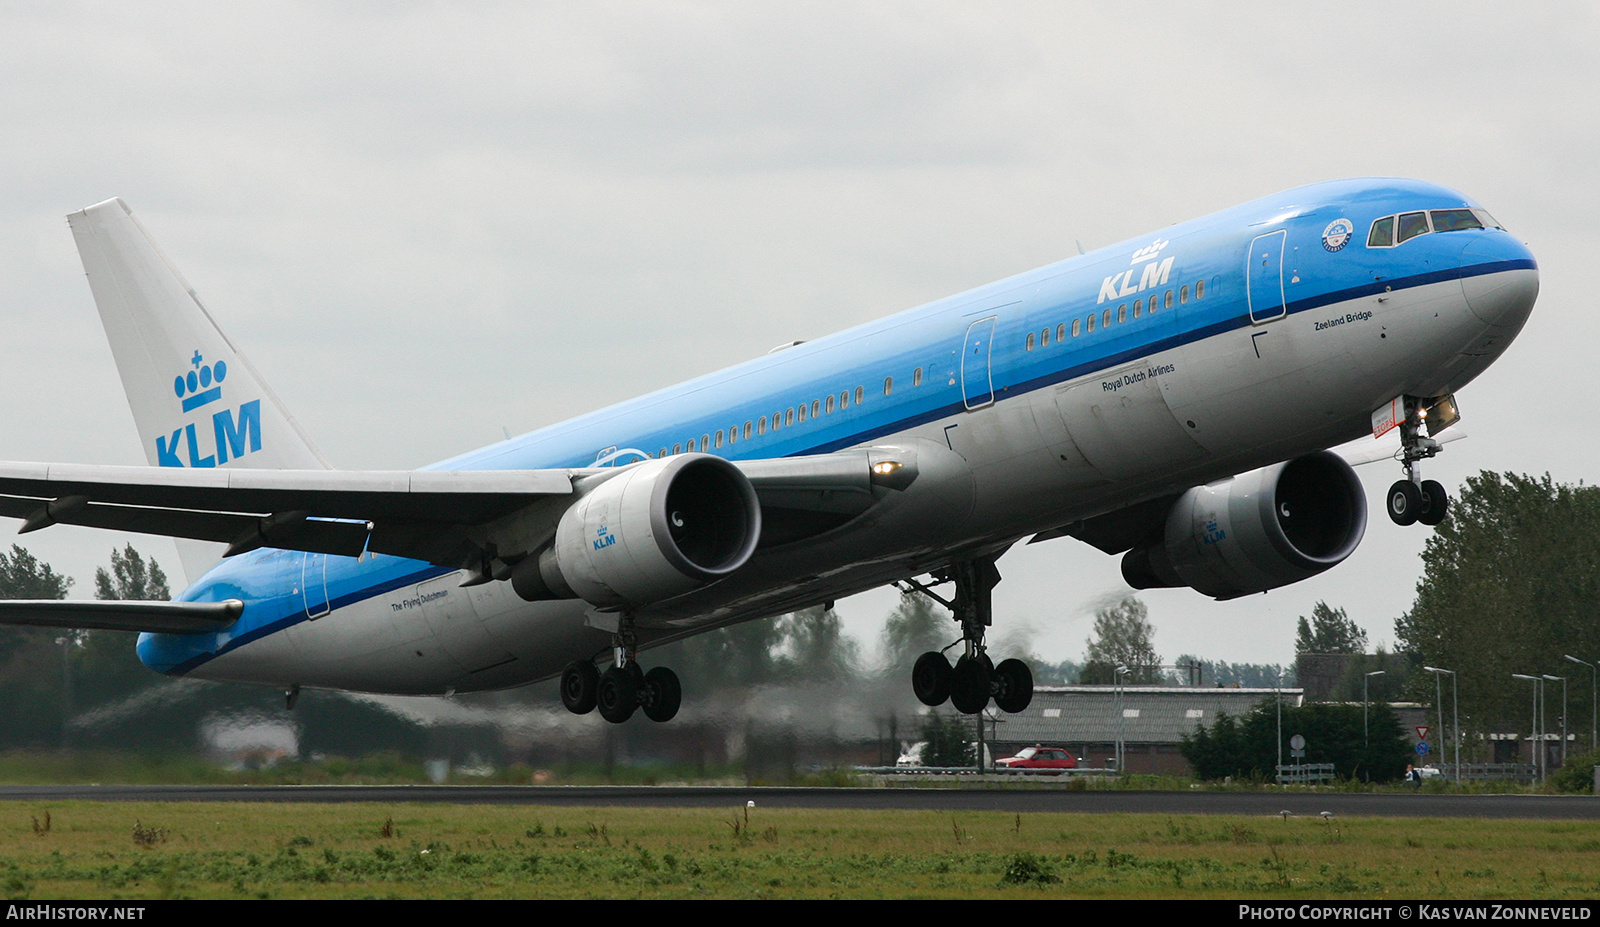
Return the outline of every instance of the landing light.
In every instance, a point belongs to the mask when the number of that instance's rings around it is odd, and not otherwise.
[[[881,476],[887,476],[901,469],[902,465],[899,461],[889,460],[885,460],[876,463],[872,465],[871,470],[874,474]]]

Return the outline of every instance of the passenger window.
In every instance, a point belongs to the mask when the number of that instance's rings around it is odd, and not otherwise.
[[[748,420],[744,425],[744,436],[748,441],[752,436],[752,423]]]
[[[697,450],[697,443],[695,439],[691,439],[688,443],[687,449],[689,453],[695,453]]]
[[[1032,351],[1035,346],[1035,333],[1029,332],[1026,339],[1025,348],[1026,351]]]
[[[855,404],[859,406],[864,402],[864,386],[858,386],[855,391]]]
[[[814,419],[818,417],[821,413],[821,405],[820,400],[813,400],[811,404],[811,417]]]
[[[1133,305],[1133,316],[1136,320],[1142,316],[1143,303],[1142,299],[1136,299]]]
[[[715,435],[715,439],[714,448],[720,448],[723,446],[724,434],[723,430],[718,430]]]
[[[1173,291],[1169,289],[1164,293],[1163,308],[1172,308],[1174,300],[1174,295]]]
[[[790,426],[794,425],[795,411],[791,406],[786,412],[784,417],[785,425]]]
[[[914,369],[913,376],[913,387],[920,386],[922,383],[923,369],[920,367]]]
[[[673,455],[677,455],[682,453],[682,444],[675,444],[672,451]]]
[[[1096,315],[1092,314],[1086,317],[1086,333],[1093,333],[1095,329]]]
[[[1187,303],[1189,296],[1189,289],[1188,285],[1184,285],[1180,288],[1179,295],[1179,303],[1183,304]]]
[[[1117,311],[1117,322],[1120,324],[1126,323],[1127,319],[1127,304],[1119,304]]]
[[[1396,244],[1402,243],[1420,235],[1428,233],[1429,229],[1426,213],[1418,212],[1403,214],[1399,217]]]
[[[1072,326],[1072,335],[1074,338],[1079,337],[1081,330],[1081,319],[1074,319]]]
[[[764,435],[767,428],[767,420],[764,415],[757,420],[757,427],[756,431],[758,435]]]
[[[737,425],[735,425],[728,430],[728,441],[730,445],[737,442],[739,438],[739,429]]]
[[[1066,340],[1066,327],[1065,323],[1059,323],[1056,329],[1056,339],[1058,342]]]
[[[1111,309],[1107,308],[1102,314],[1101,323],[1101,328],[1108,327],[1111,323]]]
[[[1047,346],[1050,342],[1050,329],[1047,327],[1040,332],[1040,343],[1041,347]]]
[[[849,391],[847,390],[839,394],[839,408],[842,410],[848,407],[849,403]]]
[[[807,414],[808,408],[805,403],[801,403],[798,407],[798,421],[804,423],[807,419]]]
[[[657,458],[665,458],[668,454],[668,448],[662,447],[658,453]]]
[[[771,417],[771,429],[774,431],[779,430],[782,425],[782,412],[775,412]]]
[[[1202,299],[1205,291],[1205,283],[1204,279],[1199,279],[1195,285],[1195,296],[1196,300]]]
[[[1375,220],[1371,227],[1367,244],[1368,248],[1389,247],[1393,245],[1394,216],[1389,216]]]
[[[835,407],[835,399],[831,394],[826,398],[825,412],[828,414],[832,414]]]
[[[884,382],[884,395],[887,396],[892,394],[892,377],[887,377]]]

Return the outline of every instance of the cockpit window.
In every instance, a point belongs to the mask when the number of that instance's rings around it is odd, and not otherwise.
[[[1402,243],[1412,238],[1430,232],[1426,213],[1420,212],[1402,214],[1399,216],[1398,227],[1397,244]]]
[[[1367,247],[1389,247],[1393,245],[1393,238],[1394,216],[1389,216],[1376,220],[1372,225],[1367,243]]]
[[[1438,232],[1443,232],[1484,228],[1483,224],[1471,209],[1449,209],[1447,210],[1434,210],[1430,213],[1434,230]]]
[[[1504,229],[1486,210],[1480,209],[1472,209],[1473,214],[1483,223],[1483,227],[1495,229]]]

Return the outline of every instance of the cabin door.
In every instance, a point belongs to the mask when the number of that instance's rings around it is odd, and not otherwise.
[[[991,371],[992,342],[997,320],[996,315],[970,323],[966,334],[961,365],[961,377],[966,410],[972,410],[991,405],[994,401]]]
[[[1286,230],[1280,230],[1255,237],[1251,244],[1247,273],[1249,308],[1252,324],[1260,324],[1280,318],[1286,314],[1283,269]]]

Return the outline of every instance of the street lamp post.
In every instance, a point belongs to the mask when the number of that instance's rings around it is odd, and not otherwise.
[[[1541,746],[1534,747],[1538,751],[1535,755],[1534,762],[1536,777],[1542,781],[1543,756],[1540,729],[1540,694],[1542,690],[1543,681],[1542,677],[1522,674],[1512,674],[1513,678],[1528,680],[1534,682],[1532,726],[1534,730],[1533,741]]]
[[[1569,655],[1564,655],[1565,659],[1572,662],[1587,666],[1591,669],[1592,677],[1592,713],[1590,751],[1600,749],[1600,674],[1597,670],[1596,665]]]
[[[1440,674],[1448,674],[1452,676],[1452,688],[1453,696],[1452,705],[1454,753],[1454,778],[1459,781],[1460,777],[1459,760],[1459,752],[1460,738],[1456,676],[1455,671],[1425,665],[1424,670],[1434,673],[1436,681],[1436,700],[1441,699],[1440,686]],[[1439,718],[1442,732],[1443,730],[1442,700],[1439,704]],[[1441,750],[1441,759],[1443,754]]]
[[[1564,768],[1567,758],[1567,715],[1568,711],[1567,694],[1567,678],[1544,674],[1543,678],[1550,681],[1558,681],[1562,682],[1563,694],[1561,719],[1562,727],[1562,748],[1561,755],[1562,764]]]
[[[1379,670],[1366,673],[1363,680],[1363,714],[1364,736],[1364,746],[1370,748],[1370,738],[1368,720],[1368,682],[1372,676],[1386,674],[1385,670]]]

